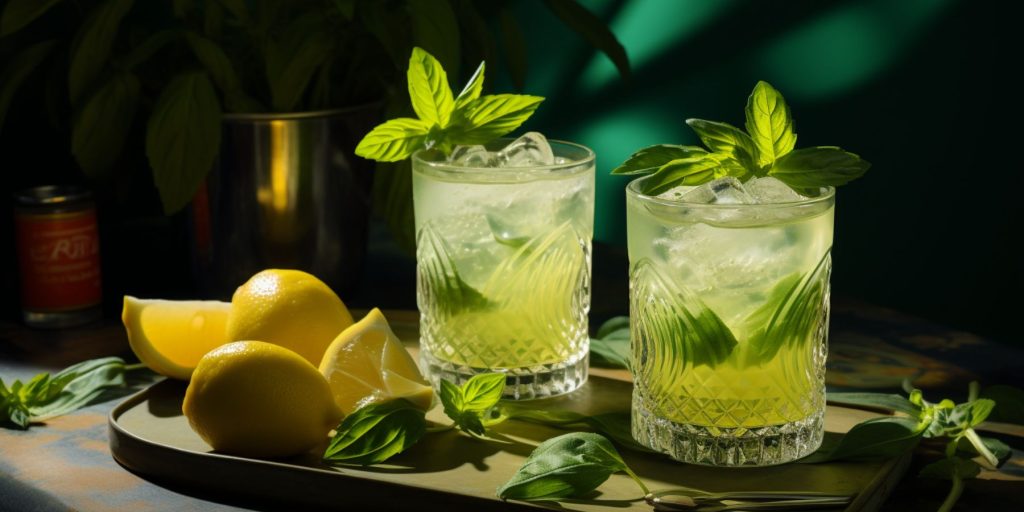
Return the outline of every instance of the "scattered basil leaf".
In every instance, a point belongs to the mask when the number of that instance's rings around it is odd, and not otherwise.
[[[664,165],[673,160],[684,159],[708,154],[703,148],[695,146],[674,145],[668,144],[659,144],[642,149],[632,154],[628,159],[613,170],[610,174],[617,175],[624,175],[647,174],[655,172]]]
[[[776,161],[767,173],[794,188],[812,188],[843,185],[861,176],[870,168],[870,164],[854,154],[837,147],[823,146],[799,149],[789,152]]]
[[[769,166],[778,159],[794,149],[797,137],[793,130],[793,122],[789,108],[781,94],[773,87],[765,81],[759,81],[752,92],[748,99],[745,111],[746,117],[745,127],[757,149],[757,165],[764,167]]]
[[[990,414],[988,418],[992,421],[1020,424],[1024,424],[1024,390],[1012,386],[1004,385],[994,385],[983,389],[980,393],[980,397],[991,399],[997,404]]]
[[[380,463],[404,451],[417,442],[424,434],[426,430],[425,412],[405,399],[395,399],[387,402],[369,404],[358,409],[346,417],[336,429],[336,434],[332,439],[323,456],[324,461],[330,463],[347,463],[365,465]]]
[[[902,454],[916,446],[922,437],[922,433],[919,429],[917,421],[909,418],[891,417],[884,417],[868,420],[856,425],[842,437],[838,445],[829,452],[808,462],[818,462],[842,460],[873,460],[889,458]]]
[[[15,380],[8,387],[0,379],[0,424],[7,423],[21,429],[27,429],[32,422],[39,422],[72,412],[88,405],[98,398],[109,389],[125,386],[125,372],[134,368],[125,364],[120,358],[109,357],[85,361],[71,366],[53,375],[46,373],[37,375],[27,383]]]
[[[485,430],[484,420],[490,417],[491,410],[498,403],[501,398],[506,378],[504,374],[496,373],[474,375],[460,387],[442,378],[439,396],[445,413],[454,423],[456,427],[468,433],[479,436],[485,435]]]
[[[844,405],[862,406],[874,409],[879,409],[889,411],[901,412],[916,418],[921,414],[922,410],[920,406],[916,405],[906,398],[896,394],[870,393],[830,393],[827,394],[827,401],[833,403]]]
[[[510,480],[497,489],[497,496],[502,499],[537,500],[554,500],[571,497],[581,497],[593,491],[615,472],[622,471],[629,473],[647,494],[647,489],[629,469],[610,441],[598,434],[577,432],[566,434],[549,439],[538,446]]]

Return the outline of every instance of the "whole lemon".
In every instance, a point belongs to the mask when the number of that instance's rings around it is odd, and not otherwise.
[[[268,269],[256,274],[236,290],[232,299],[226,327],[228,340],[258,340],[279,345],[293,350],[315,366],[319,365],[327,348],[337,335],[353,323],[352,317],[345,305],[327,285],[314,276],[305,272],[294,270]]]
[[[335,404],[329,384],[316,368],[298,354],[277,345],[255,341],[240,341],[226,344],[207,353],[198,363],[186,392],[182,409],[193,430],[215,450],[242,456],[268,458],[288,456],[306,452],[324,441],[340,419],[341,413]]]

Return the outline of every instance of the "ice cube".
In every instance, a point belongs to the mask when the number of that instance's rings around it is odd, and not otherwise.
[[[739,180],[733,177],[725,177],[706,183],[683,194],[678,200],[687,202],[707,204],[720,204],[724,205],[737,204],[752,204],[756,202],[747,191]]]
[[[696,188],[695,186],[681,185],[672,188],[656,196],[661,199],[678,200],[684,195],[688,192]]]
[[[449,163],[469,167],[496,167],[499,165],[496,155],[490,152],[482,145],[470,145],[466,146],[457,146],[453,149],[451,154],[448,159]]]
[[[525,167],[547,165],[551,165],[555,163],[553,152],[545,137],[537,132],[528,132],[512,142],[495,154],[501,167]]]
[[[763,177],[749,180],[745,185],[747,192],[754,198],[757,203],[766,204],[792,202],[800,201],[807,198],[799,194],[783,182],[773,177]]]

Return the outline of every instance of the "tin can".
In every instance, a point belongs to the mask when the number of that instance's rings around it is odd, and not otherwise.
[[[15,195],[15,231],[18,256],[22,310],[24,322],[29,326],[44,328],[58,328],[84,324],[100,318],[102,297],[99,240],[95,207],[90,192],[80,187],[66,186],[43,186],[24,190]]]

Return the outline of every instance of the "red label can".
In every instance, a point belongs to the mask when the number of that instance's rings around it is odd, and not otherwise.
[[[102,294],[98,229],[95,209],[87,191],[68,187],[38,187],[18,194],[15,215],[15,230],[20,274],[22,310],[27,324],[43,327],[59,327],[84,323],[99,316]]]

